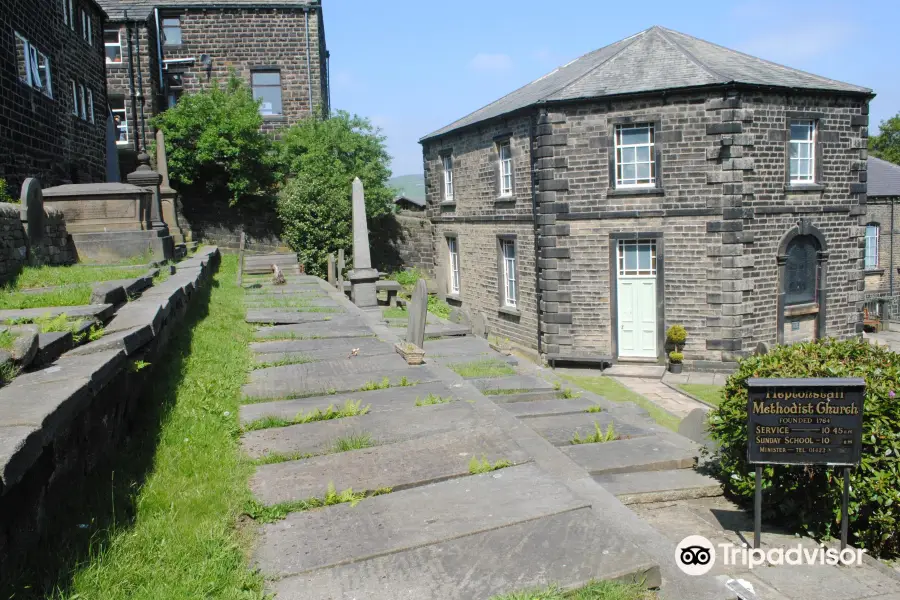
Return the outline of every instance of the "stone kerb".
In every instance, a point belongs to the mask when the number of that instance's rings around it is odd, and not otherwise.
[[[154,375],[152,368],[137,370],[128,368],[130,355],[154,365],[163,357],[169,339],[179,326],[195,294],[186,294],[186,289],[194,290],[208,280],[220,261],[219,249],[211,246],[190,259],[191,265],[174,275],[156,290],[127,305],[130,310],[116,315],[109,324],[128,318],[132,325],[66,353],[49,368],[20,375],[9,385],[0,390],[0,581],[17,557],[25,556],[45,535],[53,533],[49,526],[62,516],[54,513],[54,499],[77,492],[103,457],[116,451],[136,417],[147,410],[145,403],[159,400],[141,397]]]

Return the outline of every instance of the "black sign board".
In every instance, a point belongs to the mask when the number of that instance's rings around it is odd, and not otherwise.
[[[748,407],[748,460],[750,464],[791,464],[849,466],[859,464],[862,444],[862,421],[865,390],[865,381],[859,378],[762,379],[752,378],[747,380],[749,394]]]

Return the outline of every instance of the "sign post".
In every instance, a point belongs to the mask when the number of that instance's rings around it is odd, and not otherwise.
[[[747,380],[748,392],[748,463],[756,466],[754,532],[754,548],[760,548],[762,495],[762,466],[767,464],[843,466],[844,474],[841,525],[841,550],[847,546],[850,468],[859,464],[862,444],[862,420],[866,381],[860,378],[771,379],[751,378]]]

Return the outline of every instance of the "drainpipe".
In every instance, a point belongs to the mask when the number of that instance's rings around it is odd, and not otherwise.
[[[140,146],[139,142],[140,138],[138,130],[137,103],[135,89],[134,62],[132,31],[132,23],[128,19],[127,11],[125,11],[126,29],[128,40],[129,81],[131,104],[132,121],[134,125],[132,132],[132,136],[135,150],[139,151]]]
[[[313,94],[311,76],[310,38],[309,23],[310,25],[309,14],[309,8],[304,9],[305,19],[305,28],[306,60],[307,71],[308,91],[308,102],[310,115],[313,115]]]
[[[139,28],[135,28],[135,51],[137,56],[138,64],[137,74],[138,94],[140,101],[141,136],[144,136],[146,124],[145,122],[144,99],[144,95],[142,81],[142,71],[140,63],[140,33]],[[145,150],[146,142],[146,138],[140,149]]]
[[[536,138],[536,127],[539,113],[536,111],[532,116],[530,127],[530,141],[529,152],[532,202],[532,212],[534,227],[534,244],[535,260],[536,294],[537,334],[537,350],[539,357],[542,353],[541,318],[541,313],[542,293],[540,287],[539,265],[540,257],[540,248],[539,244],[540,226],[538,220],[537,183],[538,182],[535,170],[535,161],[534,157]],[[547,112],[543,109],[539,114],[544,114]]]
[[[159,13],[159,9],[155,7],[154,13],[156,32],[156,42],[158,59],[159,81],[160,89],[162,89],[164,84],[163,65],[163,55],[161,47],[161,34]]]
[[[896,199],[891,199],[891,208],[890,239],[889,280],[890,296],[893,296],[894,290],[894,266],[893,262],[894,250],[894,237],[895,233],[894,228],[894,212]]]

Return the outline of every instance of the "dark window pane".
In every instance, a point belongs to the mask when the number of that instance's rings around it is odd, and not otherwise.
[[[809,303],[817,301],[817,258],[818,244],[815,239],[810,236],[801,236],[794,239],[788,246],[784,281],[785,303],[789,305]]]

